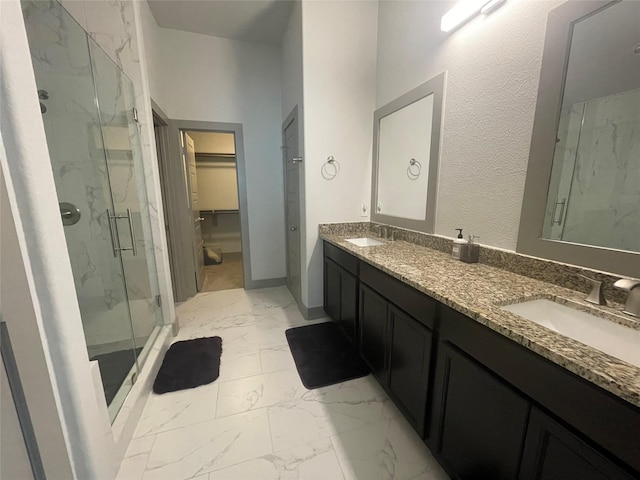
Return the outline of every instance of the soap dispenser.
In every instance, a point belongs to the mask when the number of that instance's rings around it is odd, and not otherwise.
[[[466,242],[463,236],[463,230],[462,228],[458,228],[454,230],[456,230],[459,232],[457,237],[453,242],[453,247],[452,254],[453,258],[458,260],[460,259],[461,249],[462,245],[466,244]]]
[[[475,238],[480,238],[473,235],[469,235],[469,240],[464,244],[460,246],[460,260],[466,263],[477,263],[479,255],[479,245],[474,242]]]

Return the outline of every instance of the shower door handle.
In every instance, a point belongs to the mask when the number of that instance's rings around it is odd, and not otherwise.
[[[127,214],[125,215],[111,215],[107,208],[107,214],[109,218],[109,226],[110,230],[114,256],[116,256],[118,251],[132,251],[133,255],[137,257],[137,249],[135,232],[132,219],[131,210],[130,208],[126,208]],[[131,247],[116,247],[111,222],[111,220],[124,219],[126,218],[128,220],[128,224],[132,243]]]
[[[132,245],[131,249],[134,256],[137,256],[137,250],[135,233],[132,219],[131,210],[130,208],[127,208],[127,213],[128,221],[130,232],[131,237]]]
[[[116,218],[114,215],[112,215],[109,209],[106,210],[107,216],[108,224],[113,253],[114,257],[117,257],[117,252],[122,249],[116,246],[116,243],[113,230],[112,221],[112,220]]]
[[[556,201],[553,209],[551,226],[552,225],[560,225],[562,224],[565,211],[566,203],[566,197],[560,202]],[[561,207],[560,211],[559,218],[556,217],[556,211],[559,204]]]

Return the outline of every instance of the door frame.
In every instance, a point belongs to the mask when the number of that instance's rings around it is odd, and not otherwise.
[[[200,211],[194,212],[194,203],[198,203],[198,187],[196,157],[195,142],[190,134],[192,131],[180,130],[181,155],[184,163],[186,184],[189,198],[188,203],[192,221],[191,226],[194,233],[193,240],[192,249],[194,273],[196,280],[196,287],[198,292],[202,291],[205,273],[204,266],[204,252],[202,251],[204,247],[201,223],[203,219],[200,215]]]
[[[286,283],[288,287],[290,282],[289,277],[289,239],[288,233],[289,225],[288,223],[289,213],[287,197],[288,189],[287,166],[286,137],[286,130],[295,120],[296,124],[298,141],[298,156],[301,156],[300,145],[301,145],[298,110],[297,104],[283,122],[281,131],[282,135],[283,175],[284,197],[285,251]],[[302,252],[302,217],[301,218],[302,205],[300,195],[302,187],[300,180],[304,165],[304,161],[298,168],[298,206],[299,206],[297,223],[300,242],[298,246],[300,255],[300,273],[299,298],[295,298],[303,315],[307,319],[306,310],[302,301],[302,267],[303,263]]]
[[[228,133],[233,133],[235,142],[239,208],[243,265],[243,280],[245,289],[252,289],[252,283],[250,245],[245,155],[244,149],[243,125],[238,123],[194,121],[188,120],[169,120],[169,137],[171,150],[171,158],[181,159],[172,163],[170,181],[176,197],[171,207],[175,212],[177,217],[172,220],[174,232],[179,232],[172,238],[180,237],[180,260],[181,264],[177,266],[185,277],[185,283],[175,301],[183,301],[197,293],[195,282],[192,248],[194,237],[191,217],[184,213],[191,210],[190,206],[187,201],[189,195],[187,182],[184,176],[185,167],[182,159],[180,144],[181,131],[194,131]]]
[[[176,260],[179,256],[173,236],[175,232],[171,227],[175,224],[175,209],[170,208],[175,201],[175,189],[171,188],[170,150],[169,127],[169,118],[162,110],[151,98],[152,114],[154,124],[155,144],[158,166],[162,201],[164,216],[162,219],[165,225],[165,233],[167,245],[171,279],[174,298],[177,302],[183,288],[184,280],[181,275],[181,270],[178,266]]]

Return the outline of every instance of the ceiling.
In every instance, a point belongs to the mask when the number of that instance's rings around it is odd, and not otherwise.
[[[157,23],[161,27],[239,40],[278,45],[287,25],[293,3],[293,0],[148,0],[150,8]]]

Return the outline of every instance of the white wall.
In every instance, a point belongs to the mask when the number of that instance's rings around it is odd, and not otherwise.
[[[243,125],[247,189],[252,281],[285,277],[283,177],[281,149],[281,81],[280,50],[276,47],[160,28],[147,17],[143,22],[145,44],[158,43],[146,53],[150,58],[149,65],[156,65],[150,73],[160,78],[151,92],[155,96],[155,87],[163,99],[157,102],[170,119],[198,121],[239,123]],[[143,18],[151,14],[143,4]],[[161,58],[152,58],[156,54]]]
[[[302,61],[303,49],[302,20],[302,6],[300,1],[296,1],[292,8],[291,14],[287,28],[284,33],[281,47],[282,51],[282,115],[283,119],[287,117],[296,105],[298,105],[300,118],[302,118],[301,112],[303,101],[303,65]]]
[[[161,49],[160,34],[160,30],[157,25],[147,2],[145,0],[137,2],[140,23],[145,52],[146,67],[148,76],[149,93],[151,97],[165,113],[164,108],[167,98],[171,93],[166,91],[163,87],[162,78],[163,57]]]
[[[362,201],[370,202],[372,134],[372,121],[375,102],[376,42],[378,2],[335,1],[331,2],[303,2],[302,7],[304,93],[305,190],[306,200],[306,263],[308,282],[307,289],[303,288],[303,302],[309,308],[322,306],[322,245],[318,238],[318,223],[367,221],[360,216]],[[332,180],[323,179],[320,169],[329,156],[333,156],[340,164],[340,173]]]
[[[511,0],[490,16],[477,18],[449,35],[433,36],[439,27],[440,16],[448,7],[447,3],[390,1],[380,2],[378,30],[377,108],[385,104],[443,71],[447,71],[439,177],[436,233],[452,237],[456,227],[463,227],[465,232],[479,235],[483,244],[515,250],[537,93],[547,16],[550,10],[563,2]]]

